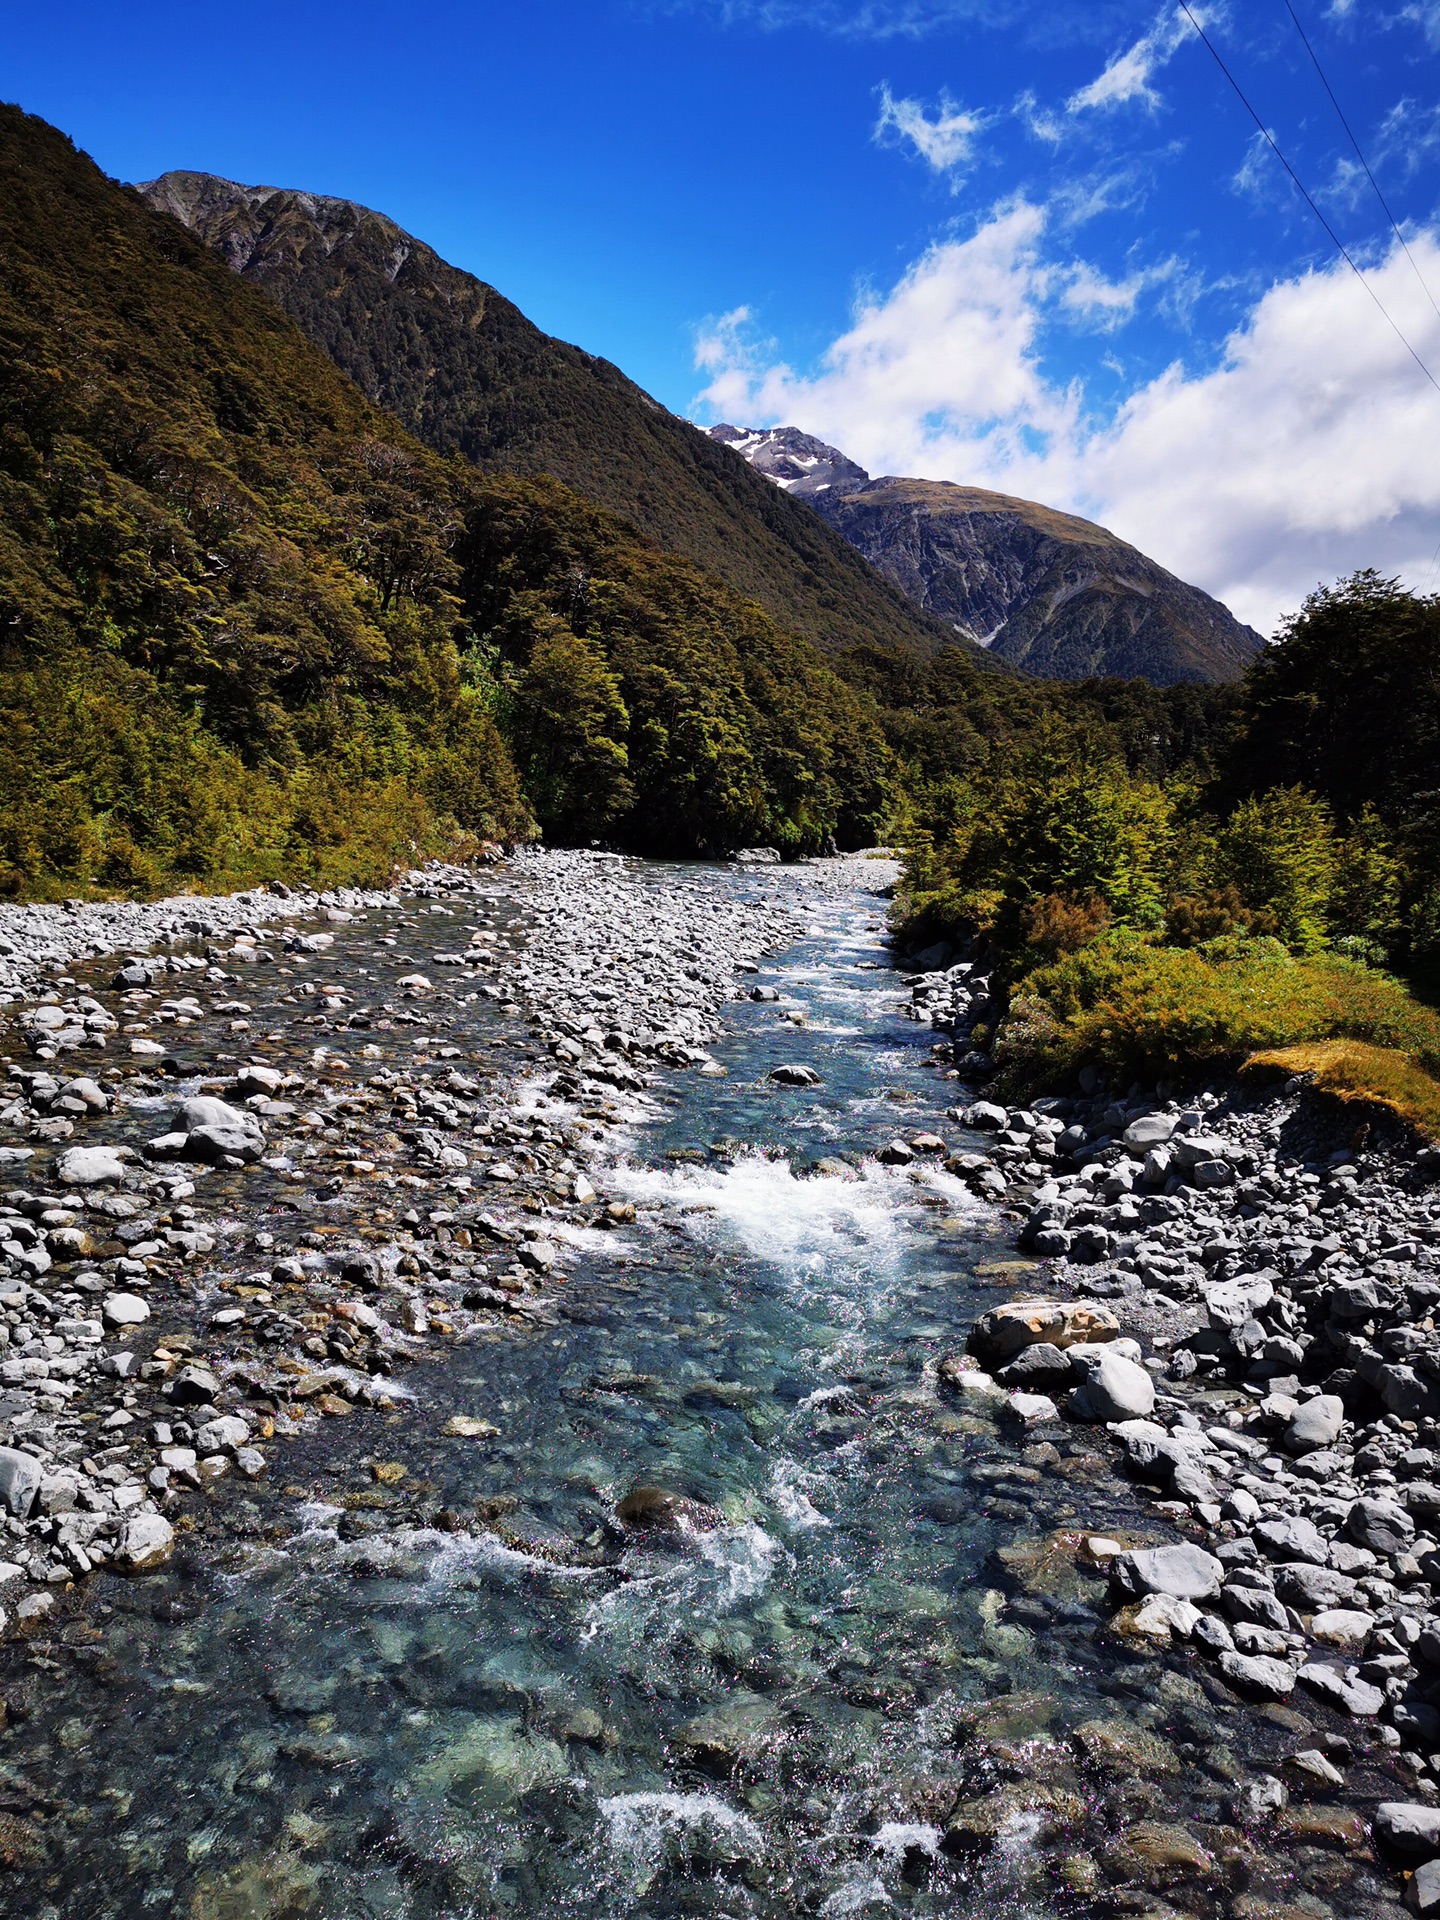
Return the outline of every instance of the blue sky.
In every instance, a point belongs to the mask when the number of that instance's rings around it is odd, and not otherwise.
[[[792,418],[873,467],[1011,488],[1095,515],[1267,627],[1316,580],[1370,560],[1424,584],[1440,539],[1440,402],[1282,176],[1196,35],[1175,7],[1100,0],[1084,7],[977,0],[540,0],[531,6],[255,4],[244,11],[58,1],[0,17],[0,92],[63,127],[112,174],[137,180],[176,165],[347,195],[378,207],[507,293],[546,328],[609,356],[677,411],[759,425]],[[1282,0],[1207,0],[1199,17],[1372,283],[1440,379],[1440,248],[1440,0],[1292,0],[1428,282],[1427,293],[1392,238]]]

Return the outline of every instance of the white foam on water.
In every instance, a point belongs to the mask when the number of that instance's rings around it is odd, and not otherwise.
[[[602,1798],[597,1804],[608,1825],[610,1842],[616,1851],[644,1863],[654,1858],[670,1834],[722,1837],[738,1851],[755,1858],[765,1850],[761,1828],[750,1818],[712,1794],[665,1791],[639,1791]]]
[[[789,1457],[782,1457],[772,1468],[769,1481],[770,1497],[781,1518],[789,1527],[799,1530],[825,1529],[831,1526],[831,1520],[815,1507],[806,1488],[820,1485],[820,1476]]]
[[[867,1267],[895,1267],[911,1232],[896,1210],[906,1185],[890,1170],[867,1164],[857,1179],[825,1174],[799,1178],[786,1160],[756,1153],[745,1154],[724,1168],[654,1169],[623,1163],[615,1168],[615,1181],[632,1198],[666,1206],[683,1215],[698,1215],[707,1234],[720,1230],[739,1241],[750,1254],[782,1267],[812,1273],[826,1266],[864,1261]]]
[[[918,1851],[933,1859],[938,1856],[942,1836],[939,1829],[929,1824],[889,1822],[882,1825],[872,1839],[872,1846],[889,1862],[899,1865],[910,1852]]]
[[[828,1895],[819,1908],[820,1920],[844,1920],[869,1908],[877,1906],[892,1907],[894,1903],[878,1875],[872,1872],[852,1878]]]
[[[776,1541],[754,1522],[690,1536],[684,1556],[632,1579],[596,1600],[587,1610],[580,1638],[586,1642],[604,1634],[659,1645],[692,1630],[695,1620],[720,1618],[741,1602],[757,1597],[769,1586],[780,1549]]]

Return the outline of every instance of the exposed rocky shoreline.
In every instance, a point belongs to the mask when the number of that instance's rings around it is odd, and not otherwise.
[[[1155,1644],[1189,1643],[1234,1692],[1266,1702],[1310,1695],[1354,1722],[1355,1734],[1294,1751],[1290,1779],[1260,1783],[1277,1816],[1290,1796],[1340,1795],[1355,1745],[1386,1747],[1414,1784],[1414,1800],[1379,1807],[1374,1837],[1410,1874],[1406,1902],[1418,1913],[1440,1912],[1440,1331],[1440,1165],[1434,1152],[1386,1116],[1315,1099],[1304,1082],[1232,1085],[1183,1103],[1133,1087],[1118,1097],[1090,1079],[1090,1092],[1010,1110],[987,1098],[956,1108],[956,1118],[991,1141],[989,1152],[950,1161],[980,1192],[1024,1207],[1018,1246],[1039,1257],[1043,1295],[988,1313],[941,1375],[968,1402],[995,1406],[1026,1427],[1065,1415],[1108,1427],[1129,1475],[1152,1492],[1179,1536],[1174,1544],[1134,1552],[1092,1537],[1078,1549],[1111,1573],[1115,1633]],[[948,1034],[960,1073],[989,1070],[971,1030],[989,1015],[988,983],[965,964],[912,979],[912,1011]]]

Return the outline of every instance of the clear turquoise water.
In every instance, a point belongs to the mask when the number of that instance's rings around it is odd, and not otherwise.
[[[1239,1772],[1278,1748],[1284,1729],[1206,1697],[1186,1656],[1144,1656],[1096,1639],[1102,1589],[1072,1575],[1025,1594],[996,1551],[1063,1528],[1155,1524],[1063,1426],[1024,1436],[963,1414],[935,1394],[932,1369],[999,1284],[973,1270],[1010,1253],[1004,1224],[940,1170],[881,1169],[866,1157],[895,1132],[960,1132],[943,1114],[950,1084],[923,1066],[931,1034],[898,1018],[895,980],[867,968],[882,959],[878,902],[858,893],[818,907],[813,931],[759,978],[781,989],[780,1005],[738,1003],[717,1052],[728,1077],[677,1076],[635,1122],[611,1187],[638,1203],[632,1229],[580,1237],[557,1324],[461,1351],[408,1377],[417,1399],[397,1422],[357,1443],[430,1479],[460,1513],[505,1511],[501,1531],[354,1533],[338,1507],[272,1499],[291,1529],[283,1542],[197,1557],[157,1579],[93,1582],[91,1651],[37,1691],[38,1712],[5,1735],[5,1764],[55,1797],[64,1861],[26,1884],[26,1913],[371,1916],[735,1916],[1047,1913],[1064,1909],[1052,1862],[1065,1851],[1096,1850],[1125,1813],[1215,1822]],[[1161,1736],[1180,1765],[1152,1790],[1078,1767],[1067,1734],[1097,1714]],[[1067,1814],[1017,1813],[988,1852],[951,1858],[938,1847],[948,1808],[1039,1779],[1057,1782]],[[719,1510],[724,1523],[694,1536],[609,1545],[612,1503],[636,1483],[662,1484]],[[488,1445],[440,1436],[452,1410],[482,1414],[501,1430]],[[783,1058],[816,1067],[818,1090],[776,1091],[763,1078]],[[1169,1893],[1198,1912],[1222,1911],[1231,1888],[1207,1882]],[[807,1171],[836,1153],[854,1157],[854,1177]]]

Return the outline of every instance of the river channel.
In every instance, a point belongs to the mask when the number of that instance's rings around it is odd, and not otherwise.
[[[1060,1423],[1024,1431],[971,1413],[938,1390],[934,1366],[1019,1279],[1008,1222],[930,1159],[888,1168],[872,1157],[885,1138],[934,1131],[960,1149],[954,1086],[929,1061],[930,1031],[906,1019],[883,941],[883,901],[858,886],[811,900],[806,935],[741,984],[775,988],[778,1000],[737,999],[712,1050],[726,1076],[676,1073],[630,1101],[603,1184],[636,1204],[633,1225],[570,1235],[562,1307],[553,1318],[413,1368],[403,1411],[325,1427],[334,1500],[270,1494],[285,1536],[191,1554],[142,1579],[93,1578],[82,1626],[95,1659],[63,1664],[4,1736],[0,1777],[43,1788],[70,1832],[35,1920],[316,1915],[316,1920],[718,1916],[1022,1915],[1241,1911],[1352,1915],[1394,1911],[1382,1875],[1324,1845],[1257,1851],[1233,1817],[1236,1793],[1296,1741],[1298,1715],[1236,1704],[1183,1652],[1140,1651],[1106,1636],[1105,1582],[1076,1543],[1092,1532],[1158,1541],[1166,1526],[1114,1472],[1104,1438]],[[345,1445],[438,1486],[461,1531],[398,1529],[342,1496],[360,1474]],[[617,1537],[614,1504],[637,1484],[665,1488],[722,1517],[685,1533]],[[1127,1833],[1192,1834],[1198,1858],[1167,1858],[1159,1841],[1127,1877]],[[378,913],[345,933],[352,958],[387,965]],[[765,1077],[781,1061],[815,1069],[817,1087],[778,1088]],[[491,1438],[440,1438],[456,1411],[491,1422]],[[751,878],[697,868],[700,888],[752,886]]]

